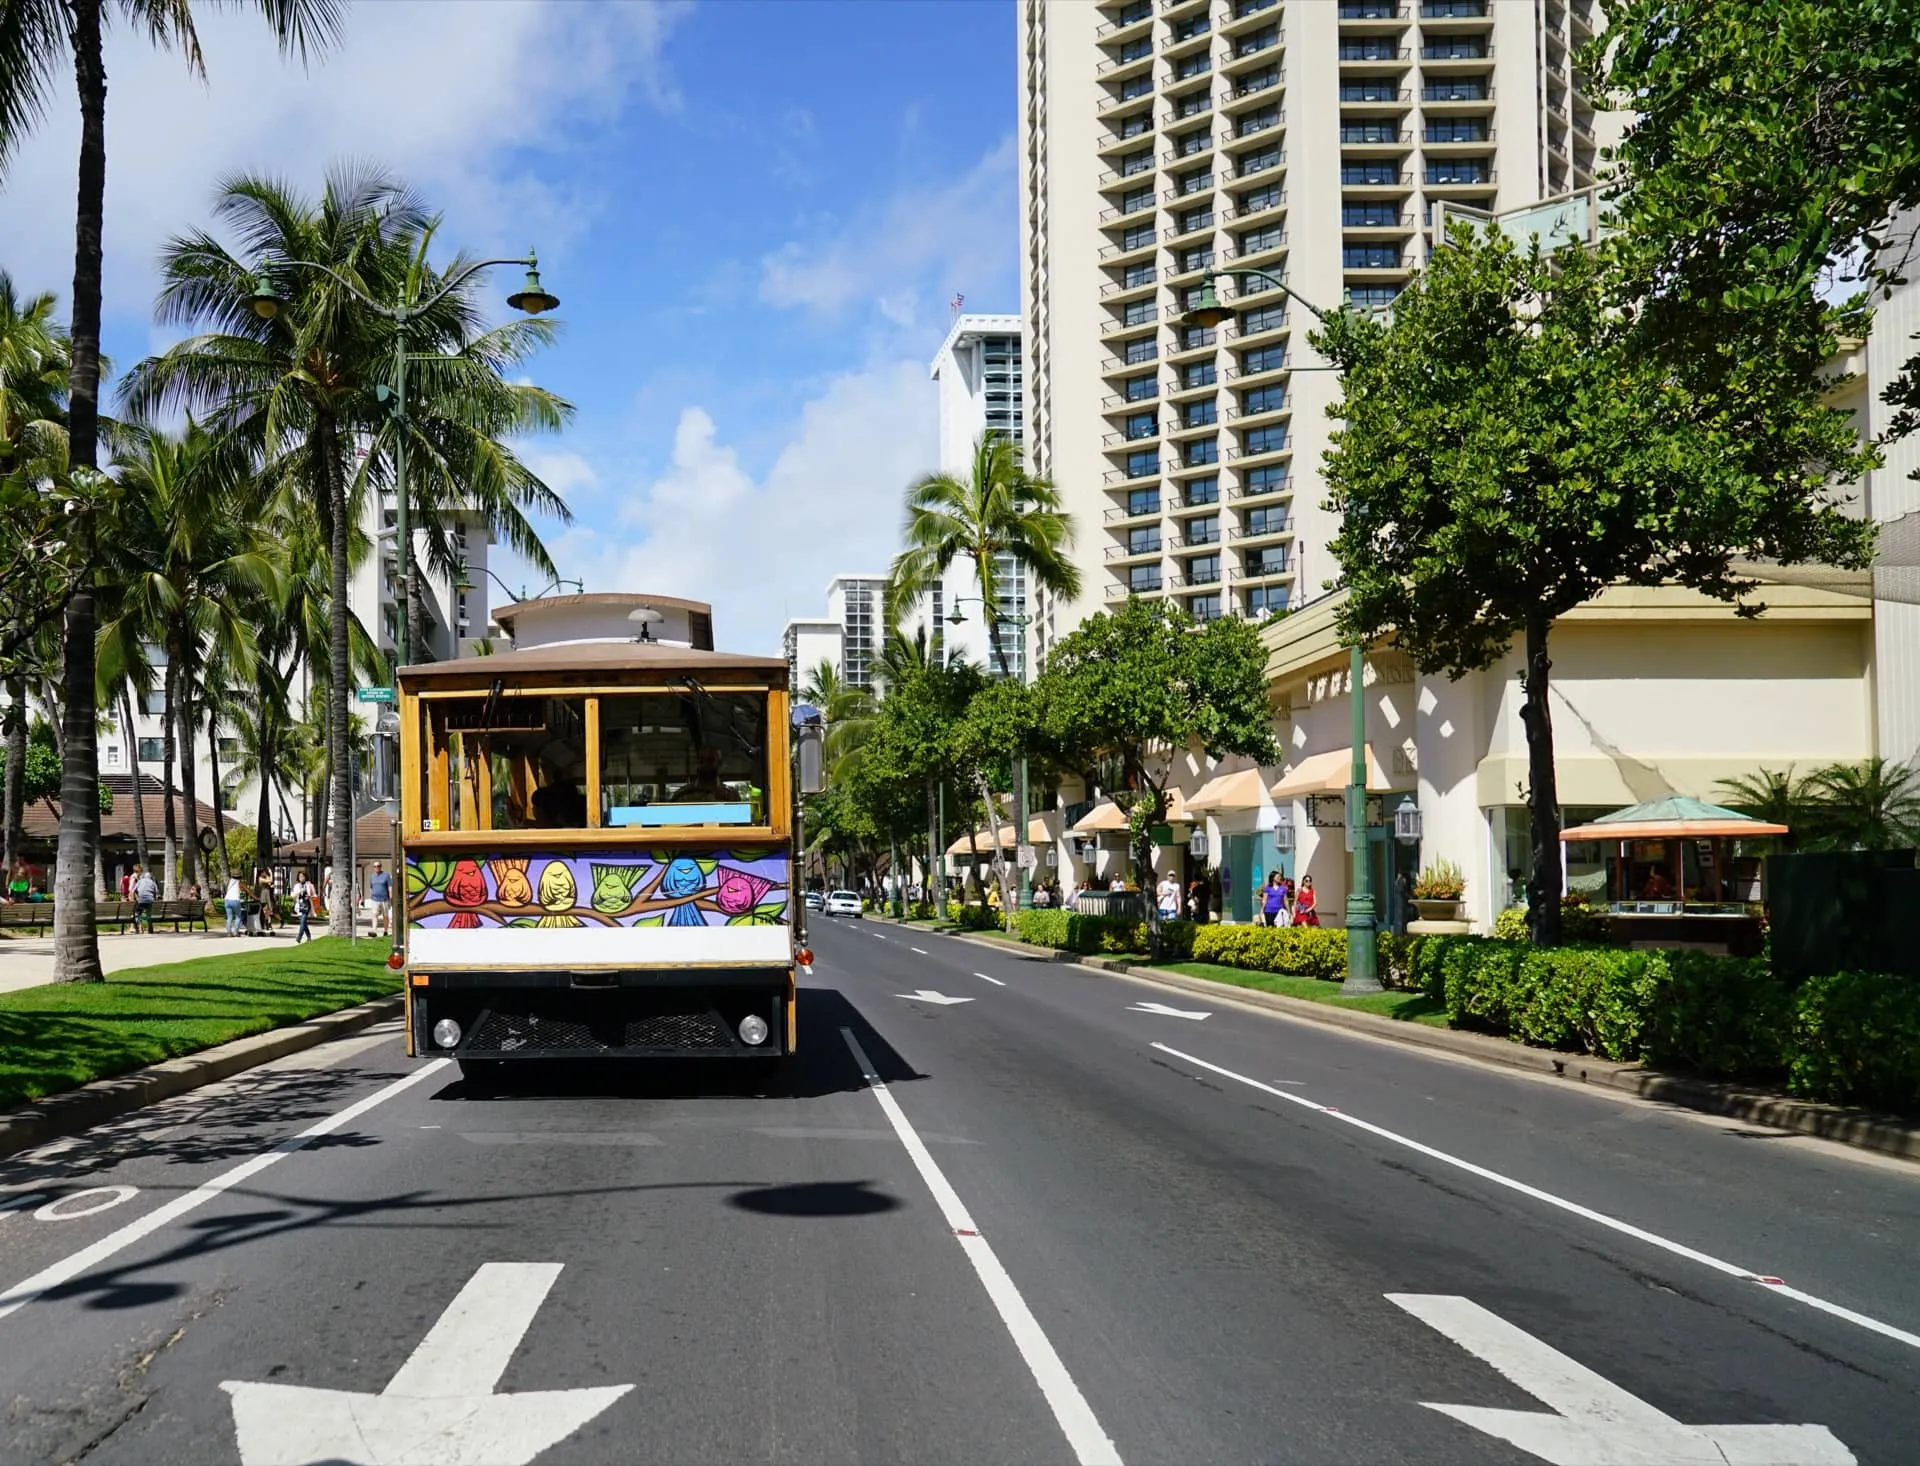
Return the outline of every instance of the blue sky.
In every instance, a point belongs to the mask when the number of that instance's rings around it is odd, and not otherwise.
[[[524,449],[575,506],[576,526],[548,537],[563,571],[597,589],[654,590],[713,599],[723,645],[768,650],[788,616],[819,613],[824,582],[837,571],[881,569],[897,538],[900,490],[935,463],[934,392],[925,372],[958,291],[972,310],[1018,310],[1013,6],[996,0],[712,0],[654,5],[464,0],[358,0],[343,48],[308,73],[279,60],[251,16],[214,12],[201,19],[209,76],[205,87],[123,35],[110,50],[107,351],[125,363],[166,342],[150,324],[155,255],[169,233],[206,223],[215,179],[234,170],[272,171],[315,191],[330,161],[374,157],[414,183],[444,212],[447,247],[506,254],[537,244],[567,332],[531,374],[578,405],[574,429]],[[71,276],[73,123],[68,89],[56,114],[20,154],[0,195],[0,261],[23,289],[66,288]],[[521,571],[502,554],[495,568],[517,586]]]

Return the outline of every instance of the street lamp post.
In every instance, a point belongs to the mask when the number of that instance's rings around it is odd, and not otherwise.
[[[578,593],[585,594],[583,582],[577,579],[556,578],[543,587],[535,596],[529,596],[524,585],[517,593],[499,576],[488,567],[482,566],[479,570],[506,594],[519,602],[542,598],[550,591],[563,586],[572,586],[577,588]],[[457,566],[454,588],[461,591],[475,588],[469,577],[474,567],[462,559]],[[648,639],[643,625],[643,639]]]
[[[1020,855],[1030,844],[1027,838],[1029,793],[1027,756],[1023,748],[1016,756],[1014,769],[1015,833],[1015,861],[1018,872],[1018,908],[1024,911],[1032,907],[1032,874],[1020,860]],[[946,618],[950,625],[963,624],[966,618],[957,608],[964,603],[980,604],[985,613],[985,601],[978,597],[955,597],[955,610]],[[1005,614],[996,618],[999,623],[1015,627],[1023,632],[1033,619],[1023,614]],[[1019,686],[1028,686],[1026,646],[1023,634],[1018,669]]]
[[[1357,640],[1350,649],[1349,682],[1352,715],[1350,776],[1345,793],[1347,839],[1350,853],[1350,880],[1346,911],[1348,969],[1342,990],[1345,995],[1381,992],[1377,974],[1377,921],[1366,820],[1367,779],[1364,686],[1364,646]],[[1273,275],[1252,268],[1208,272],[1202,279],[1198,303],[1181,315],[1182,322],[1215,328],[1234,314],[1218,297],[1214,281],[1223,276],[1237,280],[1259,279],[1281,292],[1323,323],[1327,314]]]
[[[528,271],[523,288],[506,298],[508,306],[534,316],[556,308],[560,301],[542,287],[539,277],[537,254],[531,249],[526,257],[505,257],[475,262],[452,277],[433,296],[409,305],[392,306],[380,303],[333,268],[321,262],[296,259],[280,260],[277,267],[312,270],[327,275],[363,304],[396,325],[394,382],[376,386],[375,399],[388,404],[395,427],[396,645],[390,681],[391,693],[398,702],[398,668],[410,655],[411,536],[407,487],[408,420],[406,414],[406,380],[409,335],[412,324],[479,271],[498,265],[523,265]],[[261,319],[273,319],[287,302],[274,286],[268,271],[257,272],[248,304]]]
[[[407,488],[408,423],[405,410],[409,331],[413,323],[478,272],[496,265],[523,265],[528,270],[522,289],[507,297],[509,307],[534,316],[556,308],[560,301],[541,286],[536,251],[523,258],[507,257],[478,261],[459,271],[429,298],[409,305],[390,306],[378,301],[333,268],[316,260],[282,259],[279,267],[313,270],[328,276],[365,306],[394,323],[396,329],[394,382],[376,387],[376,400],[388,403],[395,427],[396,579],[396,649],[390,673],[389,691],[392,704],[398,706],[398,669],[409,654],[411,561],[411,541]],[[248,304],[263,321],[275,318],[286,303],[266,270],[256,272]],[[392,921],[392,965],[398,965],[403,951],[404,920]]]

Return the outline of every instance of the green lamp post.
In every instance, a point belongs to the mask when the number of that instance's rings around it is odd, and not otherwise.
[[[1345,916],[1348,935],[1348,968],[1342,994],[1364,994],[1382,991],[1377,974],[1377,920],[1366,819],[1367,780],[1364,688],[1364,647],[1357,641],[1350,649],[1349,677],[1352,717],[1350,777],[1345,792],[1345,819],[1351,862],[1350,884]],[[1232,318],[1234,310],[1221,302],[1214,282],[1220,277],[1263,280],[1323,322],[1327,314],[1292,290],[1285,282],[1261,270],[1209,271],[1202,279],[1198,301],[1178,318],[1183,323],[1213,328]]]

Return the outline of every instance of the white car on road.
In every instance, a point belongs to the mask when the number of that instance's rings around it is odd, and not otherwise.
[[[829,893],[826,898],[825,907],[826,914],[832,916],[848,916],[858,918],[862,916],[862,903],[858,894],[850,891],[841,890]]]

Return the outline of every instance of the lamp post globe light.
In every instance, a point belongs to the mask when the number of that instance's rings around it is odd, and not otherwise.
[[[378,386],[375,399],[388,405],[395,428],[396,643],[389,684],[393,707],[399,704],[398,669],[409,653],[410,634],[411,533],[408,514],[406,383],[409,331],[413,323],[481,270],[500,265],[524,265],[528,271],[523,288],[507,298],[509,307],[534,316],[556,308],[560,301],[540,285],[536,250],[523,257],[503,257],[474,262],[456,273],[428,298],[397,306],[382,304],[330,266],[317,261],[285,259],[274,262],[273,269],[305,269],[326,275],[361,303],[395,324],[394,382]],[[276,318],[287,302],[274,283],[269,268],[256,270],[247,304],[262,321]],[[388,964],[397,968],[403,964],[403,921],[391,922],[392,950]]]
[[[1015,839],[1015,863],[1018,870],[1018,908],[1025,911],[1032,908],[1032,872],[1021,860],[1021,853],[1031,847],[1027,837],[1029,814],[1028,762],[1023,749],[1016,755],[1014,767]],[[981,605],[984,613],[985,602],[979,597],[955,597],[953,610],[946,619],[950,625],[964,624],[966,618],[957,608],[964,603]],[[995,617],[994,622],[1024,631],[1033,621],[1026,614],[1006,613]],[[1019,686],[1028,685],[1026,648],[1023,635],[1018,664]]]
[[[1348,939],[1348,969],[1342,992],[1351,995],[1381,992],[1377,971],[1377,907],[1373,889],[1370,852],[1367,837],[1367,778],[1364,686],[1365,663],[1364,646],[1358,641],[1350,648],[1349,677],[1352,716],[1350,776],[1345,792],[1345,820],[1351,872],[1345,916]],[[1204,274],[1195,303],[1175,318],[1181,324],[1214,328],[1230,319],[1235,312],[1220,300],[1215,281],[1223,276],[1238,281],[1252,279],[1263,281],[1309,312],[1316,320],[1325,321],[1328,313],[1310,303],[1279,278],[1257,269],[1230,269]]]

